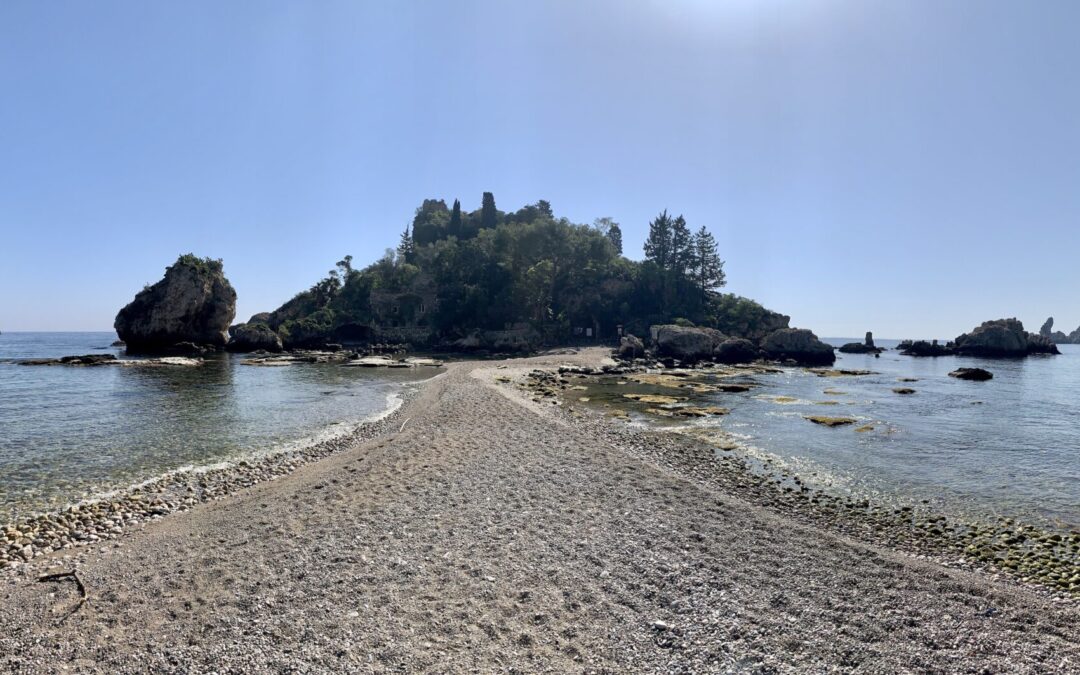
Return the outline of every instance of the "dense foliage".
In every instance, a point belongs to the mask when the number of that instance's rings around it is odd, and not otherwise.
[[[555,216],[549,203],[543,200],[507,214],[496,209],[493,194],[484,192],[481,209],[464,213],[457,199],[449,209],[444,200],[424,200],[396,248],[365,269],[353,269],[351,256],[341,260],[330,274],[274,311],[267,321],[287,342],[302,343],[346,325],[380,326],[397,319],[398,306],[411,298],[421,314],[409,314],[410,325],[427,327],[440,341],[462,336],[476,330],[499,330],[528,323],[552,343],[570,338],[591,328],[598,337],[614,337],[618,325],[641,335],[650,324],[668,322],[678,318],[700,325],[738,325],[767,310],[753,302],[715,293],[726,281],[714,238],[704,227],[692,234],[683,217],[670,217],[665,210],[651,224],[643,263],[623,258],[621,227],[610,218],[600,218],[591,226],[575,224]],[[388,319],[375,301],[383,297],[396,297],[393,318]],[[425,307],[425,296],[434,300]]]

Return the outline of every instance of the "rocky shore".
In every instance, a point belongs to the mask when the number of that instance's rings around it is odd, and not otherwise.
[[[620,370],[597,350],[520,360],[453,364],[398,411],[274,480],[256,473],[204,501],[195,484],[148,499],[186,511],[166,516],[136,503],[138,526],[105,533],[112,539],[35,556],[0,576],[0,606],[20,609],[0,613],[0,669],[20,671],[173,672],[209,671],[490,672],[1068,672],[1080,659],[1080,608],[1073,598],[978,569],[961,552],[937,549],[935,531],[954,528],[918,506],[896,512],[830,498],[799,485],[797,476],[780,486],[736,453],[702,439],[638,429],[563,399],[600,366]],[[40,574],[74,570],[79,577],[36,582]],[[995,548],[997,534],[979,531],[971,542]],[[1037,545],[1069,551],[1074,542],[1050,540]]]

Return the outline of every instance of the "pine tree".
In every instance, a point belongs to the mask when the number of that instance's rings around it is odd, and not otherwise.
[[[677,282],[682,280],[685,276],[692,263],[693,255],[693,236],[687,225],[684,217],[680,215],[671,222],[671,247],[669,268]]]
[[[403,232],[402,232],[397,250],[398,256],[408,263],[412,263],[415,257],[415,244],[408,224]]]
[[[497,224],[497,214],[494,197],[491,192],[483,192],[480,225],[481,229],[494,229]]]
[[[723,267],[724,263],[719,256],[714,236],[702,226],[694,236],[691,249],[692,255],[691,277],[700,291],[703,305],[707,297],[708,291],[723,287],[726,282],[726,277]]]
[[[662,270],[668,270],[671,263],[672,241],[672,220],[665,210],[649,224],[649,233],[644,245],[644,251],[646,258],[654,263]]]
[[[452,209],[449,222],[447,228],[447,234],[462,239],[464,234],[462,223],[462,217],[460,201],[455,199]]]

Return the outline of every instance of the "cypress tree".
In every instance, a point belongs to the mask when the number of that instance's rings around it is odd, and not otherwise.
[[[464,234],[462,224],[462,216],[460,203],[459,199],[455,199],[452,209],[449,223],[447,229],[448,234],[456,237],[462,239]]]
[[[480,225],[481,229],[492,229],[496,227],[497,223],[497,214],[494,197],[491,192],[483,192]]]

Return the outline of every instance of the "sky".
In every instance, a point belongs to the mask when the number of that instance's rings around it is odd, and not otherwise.
[[[1017,315],[1034,331],[1051,314],[1066,333],[1080,324],[1080,39],[1080,2],[974,0],[623,0],[399,2],[153,2],[5,0],[0,6],[0,330],[108,330],[118,309],[185,251],[221,259],[238,295],[238,320],[274,308],[321,277],[345,254],[369,263],[394,244],[424,197],[461,198],[464,209],[478,209],[482,192],[491,191],[504,211],[546,198],[558,214],[584,224],[608,215],[622,224],[627,255],[639,259],[649,220],[664,208],[714,232],[726,263],[729,291],[753,298],[822,336],[952,337],[987,319]]]

